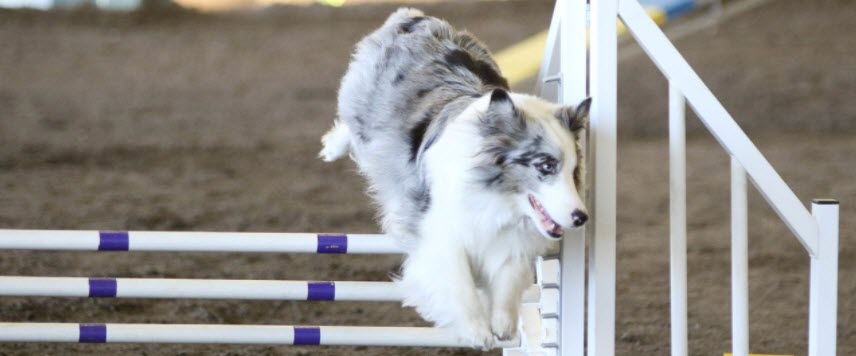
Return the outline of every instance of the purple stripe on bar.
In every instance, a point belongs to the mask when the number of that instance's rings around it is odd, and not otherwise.
[[[105,343],[107,338],[107,329],[105,324],[79,324],[79,343]]]
[[[307,300],[335,300],[335,287],[334,282],[308,282],[308,291]]]
[[[320,327],[315,327],[295,326],[294,329],[294,345],[320,345]]]
[[[342,254],[347,253],[347,234],[318,234],[317,238],[318,240],[317,253],[322,254]]]
[[[110,278],[89,278],[89,297],[116,297],[117,293],[117,280]]]
[[[129,236],[128,232],[120,231],[99,231],[99,242],[98,251],[129,251]]]

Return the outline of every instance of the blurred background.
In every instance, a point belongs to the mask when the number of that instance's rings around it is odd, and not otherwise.
[[[0,228],[375,232],[374,212],[352,162],[323,163],[316,159],[320,138],[335,116],[336,91],[354,44],[402,4],[418,7],[480,37],[500,57],[513,47],[531,67],[541,56],[538,37],[548,26],[554,3],[548,0],[471,1],[125,0],[0,0]],[[856,193],[856,2],[848,0],[732,0],[692,2],[693,6],[652,11],[681,52],[804,203],[827,196],[841,200],[839,355],[856,354],[856,280],[849,278],[855,267]],[[618,355],[662,355],[668,353],[668,227],[667,82],[631,39],[623,36],[619,48],[619,170],[618,285],[616,345]],[[398,257],[219,254],[1,252],[0,275],[274,279],[387,280],[400,262]],[[47,298],[1,298],[0,321],[32,321],[361,325],[425,325],[416,314],[393,303],[342,303],[51,299]],[[688,119],[689,335],[692,355],[717,355],[730,350],[729,157],[692,116]],[[800,245],[757,192],[750,197],[750,290],[751,350],[758,353],[805,355],[807,337],[808,259]],[[314,348],[275,346],[141,345],[60,345],[8,344],[0,347],[2,355],[58,354],[309,355],[474,355],[480,352],[448,349]],[[535,82],[523,71],[514,82],[517,91],[531,92]],[[653,6],[669,6],[670,1],[642,1]]]

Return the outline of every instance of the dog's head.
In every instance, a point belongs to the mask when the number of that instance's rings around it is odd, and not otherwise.
[[[580,136],[587,123],[591,99],[586,99],[575,107],[560,106],[527,95],[509,94],[506,90],[498,89],[491,92],[488,107],[480,118],[479,132],[484,141],[483,148],[479,155],[478,180],[486,189],[509,195],[513,201],[514,209],[545,238],[557,239],[562,237],[565,229],[580,227],[588,220],[587,211],[580,196],[583,184],[584,170]]]

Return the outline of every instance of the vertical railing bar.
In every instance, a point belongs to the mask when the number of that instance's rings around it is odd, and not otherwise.
[[[587,353],[592,356],[612,356],[615,352],[616,217],[617,147],[617,18],[618,0],[591,0],[590,81],[590,91],[593,99],[591,111],[590,132],[592,152],[592,192],[591,205],[592,219],[587,228],[593,229],[589,246],[588,310],[587,319]]]
[[[748,208],[747,173],[737,159],[731,157],[731,251],[732,285],[731,289],[732,299],[732,356],[749,356],[749,326],[748,303]]]
[[[671,356],[687,356],[688,352],[687,311],[687,279],[686,204],[686,174],[685,99],[678,89],[669,84],[669,126],[670,190],[670,269],[671,331]]]
[[[585,351],[585,288],[586,249],[585,229],[578,229],[577,231],[569,232],[562,242],[561,251],[561,265],[559,343],[559,352],[564,356],[582,356]],[[560,12],[558,36],[561,42],[559,46],[560,60],[559,70],[560,80],[559,102],[565,105],[576,105],[587,97],[586,80],[587,71],[586,0],[560,0],[561,4],[557,4],[556,9]]]

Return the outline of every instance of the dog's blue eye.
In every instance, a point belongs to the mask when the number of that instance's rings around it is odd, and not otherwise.
[[[548,175],[556,174],[558,162],[552,158],[551,160],[547,160],[536,164],[536,168],[541,174]]]

